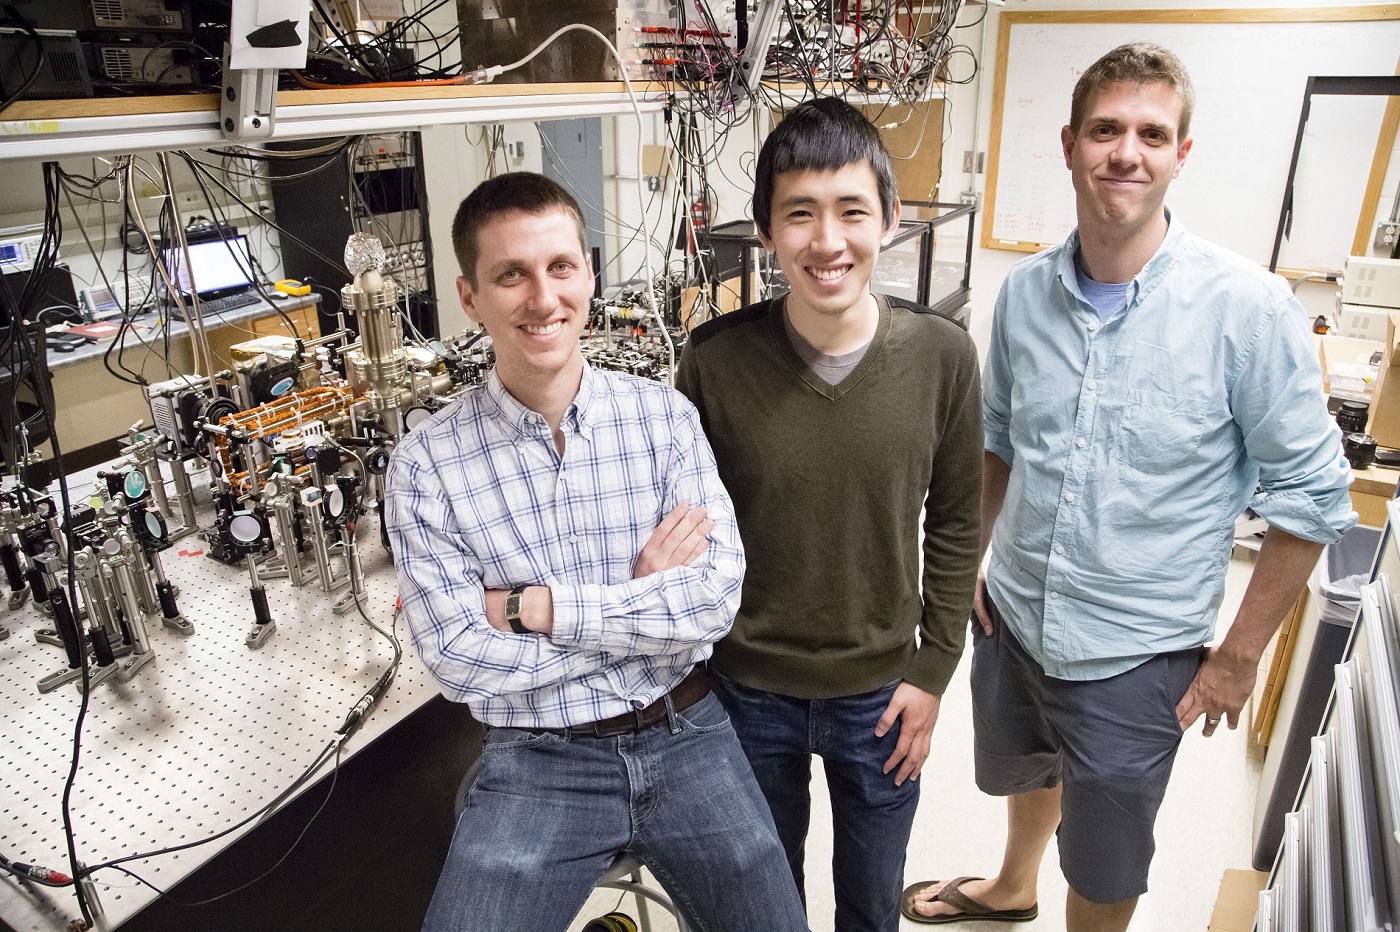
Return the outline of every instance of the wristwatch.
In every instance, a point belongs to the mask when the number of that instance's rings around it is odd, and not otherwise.
[[[522,595],[528,585],[522,584],[513,587],[508,594],[505,605],[505,618],[514,633],[521,634],[529,634],[534,633],[521,622]]]

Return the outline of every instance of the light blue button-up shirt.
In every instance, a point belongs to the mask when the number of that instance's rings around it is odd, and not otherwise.
[[[1247,505],[1280,530],[1308,540],[1331,543],[1357,521],[1348,496],[1351,473],[1320,391],[1320,371],[1301,308],[1282,279],[1189,233],[1173,218],[1164,243],[1131,284],[1123,311],[1102,322],[1077,285],[1074,263],[1079,236],[1016,265],[998,296],[983,382],[985,446],[1012,466],[1007,495],[991,541],[988,590],[1017,638],[1051,677],[1074,680],[1101,679],[1127,670],[1156,654],[1198,646],[1210,640],[1223,591],[1235,520]]]

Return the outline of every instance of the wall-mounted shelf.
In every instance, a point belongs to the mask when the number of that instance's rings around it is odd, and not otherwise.
[[[502,85],[455,87],[313,90],[279,92],[273,140],[397,131],[441,124],[476,124],[589,117],[632,112],[632,105],[621,81],[584,84]],[[217,94],[165,97],[19,102],[8,108],[0,122],[0,159],[40,159],[229,145],[220,132]],[[658,86],[635,86],[643,112],[657,112],[667,103]]]

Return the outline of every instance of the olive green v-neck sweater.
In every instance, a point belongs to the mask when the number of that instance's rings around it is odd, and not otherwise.
[[[677,387],[696,405],[736,511],[747,559],[742,601],[733,629],[715,648],[713,663],[722,673],[749,687],[801,698],[829,698],[870,692],[901,678],[931,693],[942,694],[962,653],[977,573],[983,448],[977,354],[969,335],[951,320],[910,302],[877,296],[880,314],[875,335],[861,363],[838,385],[828,385],[802,362],[785,333],[781,298],[747,307],[695,328],[678,366]],[[921,536],[920,509],[927,509]]]

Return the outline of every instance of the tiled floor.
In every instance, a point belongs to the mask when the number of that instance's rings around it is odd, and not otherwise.
[[[1222,872],[1227,868],[1248,868],[1259,763],[1249,753],[1244,726],[1232,733],[1223,727],[1208,741],[1195,729],[1183,742],[1157,828],[1157,852],[1150,879],[1151,890],[1141,901],[1129,932],[1192,932],[1206,929]],[[930,759],[922,777],[921,803],[908,853],[907,881],[995,871],[999,864],[1004,843],[1005,803],[979,794],[973,783],[970,704],[965,657],[945,697]],[[834,927],[831,902],[830,821],[820,766],[814,766],[814,820],[808,845],[807,890],[812,932],[832,932]],[[1053,841],[1040,873],[1041,917],[1035,921],[1016,925],[984,922],[939,926],[949,930],[1056,932],[1064,929],[1063,904],[1066,890]],[[1218,634],[1222,636],[1241,599],[1252,564],[1246,559],[1232,563]],[[570,929],[579,932],[589,918],[604,914],[619,905],[619,893],[598,890]],[[676,928],[653,909],[653,928],[659,932]],[[629,897],[621,903],[622,911],[636,917],[635,903]],[[905,921],[904,929],[925,928]]]

